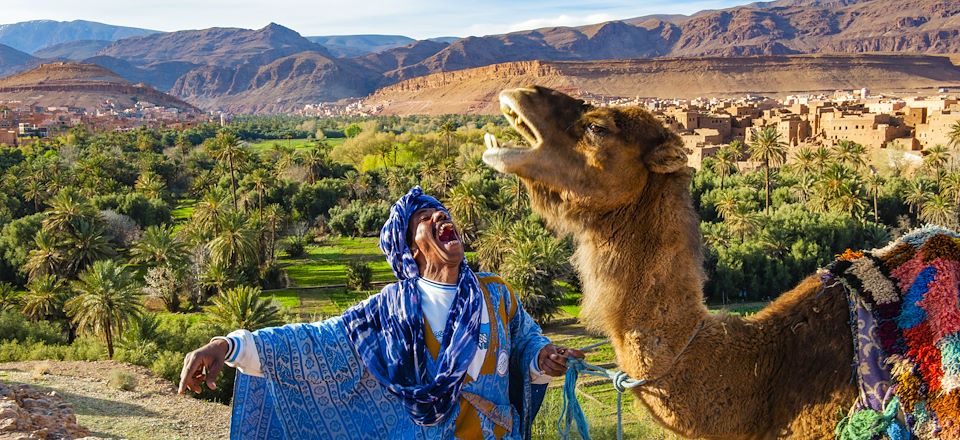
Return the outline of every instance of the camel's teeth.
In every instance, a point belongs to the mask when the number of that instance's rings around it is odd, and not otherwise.
[[[489,133],[485,133],[484,138],[485,145],[487,149],[494,149],[499,148],[499,143],[497,138],[493,134]]]

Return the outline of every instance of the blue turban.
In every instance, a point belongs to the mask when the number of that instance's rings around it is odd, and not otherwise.
[[[411,279],[419,276],[419,271],[406,239],[409,220],[413,213],[423,208],[432,208],[444,211],[449,215],[448,211],[437,199],[424,194],[420,186],[414,186],[407,194],[403,196],[391,207],[389,217],[381,229],[379,247],[384,254],[396,277],[400,280]]]
[[[416,281],[420,273],[405,238],[410,217],[417,209],[432,208],[447,210],[434,198],[423,194],[419,186],[413,188],[393,205],[388,219],[381,230],[380,246],[399,281],[387,286],[379,293],[347,310],[343,316],[348,335],[367,369],[378,382],[399,399],[415,423],[420,425],[431,426],[442,422],[459,402],[459,396],[467,369],[477,351],[483,298],[477,278],[464,260],[461,264],[458,285],[458,291],[452,303],[433,372],[428,370],[423,318]]]

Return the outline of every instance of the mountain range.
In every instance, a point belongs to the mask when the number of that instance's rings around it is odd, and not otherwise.
[[[12,47],[0,46],[0,75],[31,68],[47,59],[70,59],[102,66],[133,82],[143,82],[203,108],[236,112],[280,112],[301,108],[304,104],[366,96],[381,88],[426,75],[521,61],[566,61],[587,62],[613,60],[877,53],[950,54],[960,53],[960,2],[949,0],[782,0],[692,14],[648,16],[575,27],[551,27],[489,36],[417,41],[400,36],[367,35],[307,38],[292,30],[272,23],[258,30],[223,28],[169,32],[117,27],[102,34],[85,33],[74,40],[43,41],[20,36],[38,49],[31,55]],[[12,42],[3,38],[8,25],[0,27],[0,45]],[[141,32],[118,38],[123,32]]]

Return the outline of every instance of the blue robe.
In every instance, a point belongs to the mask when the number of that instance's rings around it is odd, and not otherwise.
[[[398,400],[376,381],[365,368],[349,339],[342,318],[337,317],[309,324],[294,324],[255,331],[253,336],[261,362],[263,378],[237,373],[230,439],[298,439],[321,438],[377,439],[452,439],[461,406],[456,406],[453,413],[437,426],[421,426],[414,423]],[[508,360],[508,371],[502,376],[503,367],[490,374],[481,374],[463,385],[462,393],[473,393],[493,404],[493,418],[478,412],[484,439],[494,439],[494,417],[512,421],[512,428],[504,438],[513,439],[529,438],[531,424],[545,393],[546,385],[530,384],[528,366],[548,342],[533,319],[525,312],[514,294],[500,278],[494,275],[479,273],[478,276],[491,309],[491,326],[496,322],[497,342],[487,355],[500,357],[502,351]]]

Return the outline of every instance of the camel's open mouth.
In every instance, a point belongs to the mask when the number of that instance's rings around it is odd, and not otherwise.
[[[483,160],[489,165],[502,172],[508,172],[508,165],[516,162],[532,150],[536,149],[541,145],[542,140],[538,131],[523,115],[513,97],[507,94],[500,94],[500,109],[510,124],[530,146],[519,145],[511,143],[501,145],[498,139],[491,133],[486,133],[484,139],[487,150],[483,153]]]

